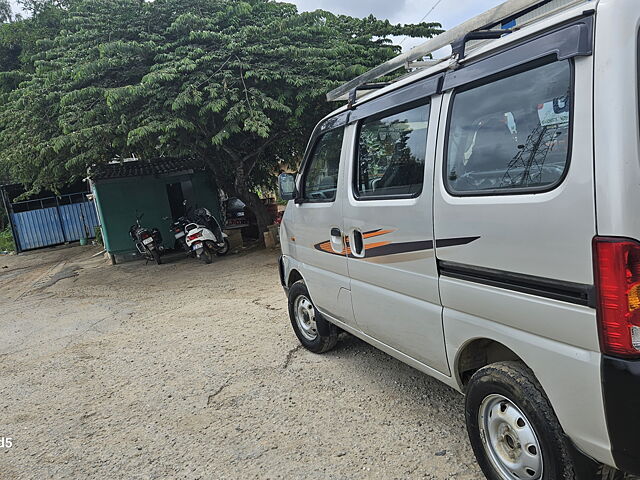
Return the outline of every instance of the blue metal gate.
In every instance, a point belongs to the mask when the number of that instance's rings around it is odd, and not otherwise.
[[[94,203],[86,198],[86,193],[73,194],[15,203],[11,204],[11,218],[13,225],[16,245],[19,251],[29,250],[78,240],[83,237],[90,238],[95,236],[94,232],[99,223]]]

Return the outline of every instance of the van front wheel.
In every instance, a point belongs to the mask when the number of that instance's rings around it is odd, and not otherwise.
[[[468,384],[465,405],[466,422],[469,438],[477,460],[488,480],[545,480],[549,479],[572,480],[576,478],[575,467],[570,451],[569,441],[563,431],[545,393],[531,370],[522,363],[515,361],[506,361],[488,365],[475,372]]]
[[[314,306],[306,286],[302,280],[294,283],[289,289],[288,302],[290,319],[295,333],[302,345],[307,349],[315,353],[323,353],[331,349],[336,345],[338,336],[338,331],[336,326],[324,319]]]

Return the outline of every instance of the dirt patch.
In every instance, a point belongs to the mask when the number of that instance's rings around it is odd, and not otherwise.
[[[334,351],[318,356],[301,349],[288,321],[286,301],[278,280],[277,253],[262,250],[217,259],[210,265],[179,256],[160,266],[140,262],[107,266],[92,247],[76,247],[1,258],[0,276],[0,408],[0,436],[13,437],[13,448],[0,450],[0,478],[218,478],[222,479],[285,478],[333,479],[378,478],[482,479],[465,436],[463,398],[451,389],[350,336],[344,335]]]

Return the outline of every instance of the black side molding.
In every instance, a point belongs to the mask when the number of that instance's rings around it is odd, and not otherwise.
[[[613,457],[617,468],[627,473],[640,475],[640,442],[637,437],[640,430],[640,360],[626,360],[603,355],[601,366],[603,395],[606,419]]]
[[[422,102],[426,103],[433,94],[440,93],[445,74],[439,74],[420,80],[376,98],[355,105],[355,109],[351,114],[347,123],[352,123],[364,118],[384,112],[392,109],[403,108],[409,105]]]
[[[580,305],[595,308],[596,303],[594,286],[505,271],[475,266],[453,262],[438,260],[438,266],[441,275],[472,282],[506,289]]]

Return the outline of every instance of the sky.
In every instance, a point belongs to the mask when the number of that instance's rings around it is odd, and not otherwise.
[[[503,0],[353,0],[284,0],[298,6],[299,11],[312,11],[318,9],[326,10],[339,14],[345,14],[361,18],[371,14],[380,19],[387,19],[393,24],[417,23],[435,6],[433,10],[424,21],[441,23],[445,29],[449,29],[503,2]],[[422,40],[410,39],[405,39],[402,44],[404,51],[420,43]]]
[[[423,20],[428,22],[432,21],[441,23],[445,29],[449,29],[476,15],[485,11],[503,2],[505,0],[282,0],[297,5],[299,11],[312,11],[318,9],[326,10],[339,14],[345,14],[361,18],[371,14],[380,19],[386,19],[395,24],[417,23],[435,6],[434,10]],[[418,39],[406,39],[401,37],[394,40],[402,43],[403,50],[407,50],[422,42]],[[10,0],[14,11],[20,11],[16,0]]]
[[[318,9],[322,9],[341,14],[345,14],[362,18],[371,14],[381,19],[387,19],[394,23],[414,23],[419,21],[439,0],[283,0],[297,5],[300,11],[312,11]],[[448,29],[477,14],[487,10],[505,0],[440,0],[437,6],[425,21],[437,21],[441,23]],[[15,12],[20,10],[17,0],[9,0]]]
[[[18,13],[22,14],[23,11],[21,7],[18,3],[17,0],[10,0],[10,3],[13,13]]]

